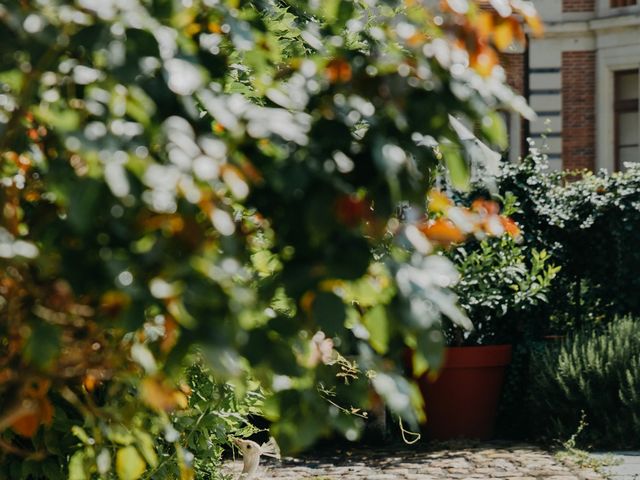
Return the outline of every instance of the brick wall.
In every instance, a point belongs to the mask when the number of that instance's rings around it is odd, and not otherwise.
[[[596,79],[595,70],[596,56],[594,51],[570,51],[562,53],[562,151],[563,167],[567,169],[595,168],[595,97]]]
[[[562,12],[593,12],[595,8],[595,0],[562,0]]]
[[[525,67],[524,62],[524,53],[506,53],[500,55],[501,64],[505,70],[508,84],[513,90],[521,95],[524,93],[524,71]]]
[[[505,71],[507,82],[514,92],[524,96],[525,76],[525,53],[502,53],[500,56],[500,62]],[[519,138],[510,138],[509,142],[512,149],[516,144],[518,147],[516,151],[521,155],[528,150],[528,145],[526,139],[526,133],[525,128],[521,128]],[[526,122],[523,118],[522,122]]]

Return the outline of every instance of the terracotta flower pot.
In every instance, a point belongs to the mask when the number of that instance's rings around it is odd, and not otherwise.
[[[427,421],[425,427],[425,432],[428,438],[442,440],[458,438],[479,439],[489,439],[493,436],[498,404],[507,366],[511,362],[512,345],[494,345],[496,346],[452,347],[446,349],[444,366],[436,380],[431,380],[427,373],[418,380],[424,398]]]

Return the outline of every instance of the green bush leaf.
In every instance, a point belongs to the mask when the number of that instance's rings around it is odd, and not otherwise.
[[[72,455],[68,465],[69,473],[68,480],[89,480],[90,476],[86,469],[85,460],[85,453],[83,450],[79,450]]]
[[[134,433],[137,439],[137,445],[140,452],[144,458],[147,464],[152,467],[156,467],[158,463],[158,458],[155,450],[153,438],[148,433],[137,430]]]
[[[378,305],[367,312],[363,317],[363,322],[370,334],[370,342],[372,346],[378,353],[383,354],[387,353],[390,334],[390,328],[385,307],[381,305]]]

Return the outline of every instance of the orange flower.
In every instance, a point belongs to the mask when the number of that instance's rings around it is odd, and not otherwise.
[[[473,201],[471,206],[471,210],[477,213],[484,215],[494,215],[498,214],[500,209],[498,204],[494,201],[486,200],[484,198],[480,198]]]
[[[451,220],[441,219],[432,220],[425,224],[418,227],[421,232],[430,240],[444,244],[459,243],[465,240],[466,236]]]
[[[520,237],[521,231],[515,221],[508,217],[500,216],[500,220],[504,229],[510,236],[515,237]]]
[[[325,73],[328,79],[332,83],[345,83],[351,80],[352,76],[352,70],[350,64],[345,60],[341,58],[336,58],[329,61],[326,67]]]

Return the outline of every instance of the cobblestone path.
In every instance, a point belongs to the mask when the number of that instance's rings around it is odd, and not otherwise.
[[[286,458],[280,463],[265,461],[256,480],[295,480],[302,479],[325,480],[423,480],[478,479],[523,480],[600,480],[604,478],[590,470],[568,465],[558,460],[550,453],[534,447],[526,446],[499,447],[494,446],[481,446],[466,448],[452,448],[432,450],[356,450],[329,455],[325,454],[320,458],[311,457],[298,459]],[[227,463],[226,472],[232,474],[232,478],[237,478],[242,467],[241,461]]]

